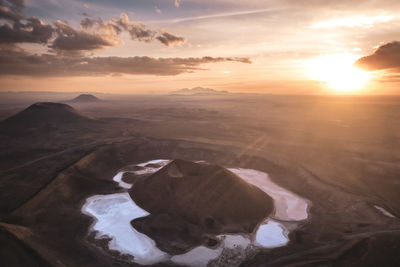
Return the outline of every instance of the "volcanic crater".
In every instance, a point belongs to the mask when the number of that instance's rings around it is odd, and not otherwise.
[[[185,252],[196,246],[202,245],[212,247],[218,244],[216,236],[225,233],[252,233],[258,225],[274,211],[273,199],[257,187],[248,183],[230,171],[220,166],[206,163],[197,163],[180,159],[176,159],[150,176],[138,178],[133,182],[133,186],[129,191],[130,196],[140,207],[149,212],[149,216],[136,219],[131,222],[134,228],[154,239],[159,248],[169,253],[178,254]]]

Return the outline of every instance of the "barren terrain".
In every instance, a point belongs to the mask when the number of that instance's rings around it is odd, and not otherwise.
[[[81,213],[81,208],[87,198],[93,195],[123,192],[113,178],[122,167],[154,159],[181,159],[197,161],[203,160],[231,168],[247,168],[266,172],[274,182],[311,201],[310,219],[290,233],[288,246],[263,250],[248,259],[242,266],[396,266],[400,260],[400,97],[336,97],[233,94],[210,96],[101,96],[102,101],[93,103],[68,103],[81,118],[67,121],[54,119],[54,112],[47,116],[18,118],[11,123],[9,118],[37,102],[62,102],[67,97],[48,94],[36,94],[25,97],[10,95],[0,106],[0,188],[0,237],[2,246],[0,254],[6,266],[124,266],[136,265],[127,258],[117,254],[110,256],[106,249],[107,240],[102,240],[103,245],[93,242],[94,236],[87,233],[93,220]]]

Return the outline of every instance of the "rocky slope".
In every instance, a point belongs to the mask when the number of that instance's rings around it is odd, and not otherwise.
[[[177,159],[147,178],[136,180],[130,192],[132,199],[141,207],[153,215],[143,218],[132,221],[133,226],[140,231],[145,233],[152,237],[163,250],[170,252],[182,252],[193,246],[202,244],[208,246],[216,245],[215,234],[253,232],[256,226],[273,211],[273,199],[258,188],[249,184],[231,172],[220,166],[203,163],[198,163]],[[183,238],[186,245],[182,245]]]

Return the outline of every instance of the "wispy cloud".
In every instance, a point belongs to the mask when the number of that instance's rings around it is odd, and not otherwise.
[[[207,15],[198,16],[188,17],[174,19],[159,21],[156,22],[178,23],[189,21],[202,20],[217,18],[222,18],[247,15],[262,13],[263,13],[273,12],[281,9],[276,8],[268,8],[266,9],[251,10],[243,11],[223,13],[222,13]]]
[[[347,27],[351,28],[360,27],[371,27],[375,24],[380,23],[386,23],[391,21],[397,17],[393,15],[382,15],[380,16],[355,16],[338,18],[330,20],[318,22],[310,26],[310,28],[315,29],[335,28],[342,27]]]

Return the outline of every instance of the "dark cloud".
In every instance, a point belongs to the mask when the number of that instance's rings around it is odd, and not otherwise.
[[[82,28],[86,29],[94,27],[97,23],[102,23],[102,20],[98,19],[95,19],[89,18],[87,15],[86,18],[83,19],[80,24],[82,27]],[[85,16],[84,13],[83,15]]]
[[[132,40],[135,40],[148,42],[152,41],[154,37],[157,33],[158,32],[150,29],[147,29],[145,25],[141,23],[137,22],[131,22],[127,14],[123,13],[122,13],[120,17],[120,18],[114,20],[114,23],[129,33]]]
[[[399,72],[400,68],[400,41],[394,41],[389,43],[388,43],[381,46],[371,55],[360,58],[355,64],[355,66],[368,70],[377,70],[392,69],[396,72]]]
[[[201,64],[229,61],[235,61],[245,63],[249,63],[249,59],[243,58],[209,57],[195,58],[163,58],[141,57],[129,57],[125,58],[119,57],[90,57],[78,56],[74,57],[50,54],[32,55],[21,49],[2,49],[0,52],[0,75],[40,76],[88,76],[105,75],[128,74],[157,75],[165,76],[197,71],[202,69]]]
[[[203,59],[208,61],[209,62],[214,62],[229,61],[242,62],[240,63],[252,64],[252,62],[249,58],[245,57],[203,57]]]
[[[43,44],[47,43],[52,36],[53,30],[51,26],[45,23],[39,19],[35,17],[24,19],[24,16],[21,11],[24,6],[24,0],[0,0],[0,19],[3,19],[11,21],[10,24],[6,23],[0,25],[0,43],[5,44],[9,44],[13,45],[16,43],[41,43]]]
[[[54,31],[51,25],[46,24],[37,18],[31,17],[24,23],[20,21],[14,22],[12,26],[5,24],[0,26],[0,43],[6,43],[10,44],[21,43],[39,43],[46,44],[52,36]]]
[[[85,18],[81,22],[81,26],[86,30],[94,30],[98,32],[104,33],[108,33],[112,32],[115,35],[120,34],[123,30],[129,33],[132,40],[148,42],[152,41],[156,35],[158,31],[147,29],[145,25],[141,23],[137,22],[130,21],[128,14],[122,13],[119,18],[113,19],[107,22],[104,22],[100,19]]]
[[[150,42],[156,39],[168,46],[184,41],[185,39],[166,32],[149,29],[142,23],[131,21],[127,14],[123,13],[118,17],[105,22],[101,19],[95,19],[86,17],[81,21],[80,28],[74,28],[66,22],[58,21],[53,26],[46,24],[37,18],[33,17],[25,20],[21,11],[24,6],[23,0],[0,0],[0,17],[13,22],[0,25],[0,43],[6,43],[13,46],[17,43],[39,43],[46,44],[54,51],[60,54],[71,53],[78,54],[85,51],[90,51],[115,46],[121,43],[120,34],[123,31],[128,32],[132,40],[146,42]],[[56,37],[51,43],[50,40],[54,36]]]
[[[18,13],[19,12],[14,12],[9,8],[5,6],[1,6],[0,4],[0,18],[3,19],[15,21],[17,21],[23,18],[22,14]]]
[[[160,41],[162,43],[167,46],[170,46],[176,44],[182,43],[186,41],[186,39],[182,37],[176,36],[167,32],[164,32],[160,35],[155,38]]]
[[[23,0],[0,0],[0,19],[4,19],[8,20],[17,21],[23,18],[23,13],[22,15],[21,11],[24,6],[24,4]]]
[[[119,41],[118,34],[115,30],[111,28],[107,30],[105,29],[100,29],[99,25],[94,32],[90,32],[85,30],[87,28],[93,27],[91,25],[90,19],[86,18],[82,22],[84,29],[80,30],[74,28],[68,24],[64,22],[58,21],[55,24],[56,38],[49,47],[58,52],[70,52],[74,53],[78,52],[95,50],[117,45]]]
[[[99,18],[98,19],[94,19],[87,17],[82,20],[80,24],[82,28],[86,30],[90,30],[98,32],[102,34],[110,35],[114,36],[114,37],[122,32],[122,29],[112,21],[107,22],[103,22],[103,20]]]
[[[124,31],[128,32],[132,40],[146,42],[150,42],[156,39],[166,46],[170,46],[176,44],[181,43],[186,41],[186,39],[182,37],[176,36],[170,33],[164,31],[148,29],[145,25],[139,22],[131,21],[126,13],[122,13],[119,18],[113,19],[107,22],[103,22],[101,19],[86,18],[81,21],[81,26],[86,30],[91,30],[95,29],[95,31],[102,34],[102,35],[111,33],[114,37]]]

